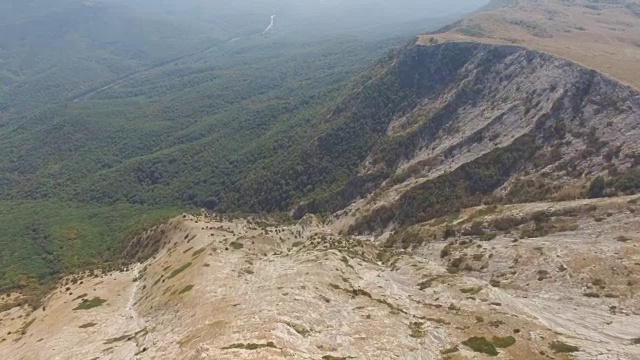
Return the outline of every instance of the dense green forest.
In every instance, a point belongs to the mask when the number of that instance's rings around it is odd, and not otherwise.
[[[393,42],[365,42],[349,38],[335,38],[328,42],[307,44],[275,41],[266,44],[249,41],[172,64],[140,75],[130,83],[95,94],[90,99],[54,106],[19,120],[19,124],[0,134],[0,150],[5,155],[0,162],[2,197],[37,200],[56,198],[100,204],[111,204],[119,201],[154,206],[165,206],[175,204],[201,206],[249,175],[261,177],[254,167],[268,159],[287,164],[287,157],[301,152],[334,105],[350,88],[346,82],[373,59],[384,53]],[[246,206],[236,201],[228,206],[248,211],[267,211],[286,208],[291,202],[274,200],[274,205]]]
[[[228,212],[258,212],[289,211],[296,202],[329,197],[336,191],[364,191],[358,184],[370,184],[377,179],[353,179],[357,164],[383,131],[382,122],[350,124],[347,104],[353,93],[384,70],[390,60],[384,56],[394,47],[404,44],[416,34],[443,24],[448,18],[388,13],[378,24],[371,23],[370,14],[360,8],[315,12],[304,6],[274,7],[266,1],[248,11],[246,6],[191,0],[175,10],[174,2],[41,0],[16,1],[0,4],[0,272],[0,290],[35,292],[64,274],[83,269],[120,264],[122,251],[127,239],[148,226],[183,212],[203,207]],[[280,16],[278,31],[261,35],[274,8]],[[385,100],[371,104],[370,115],[379,116]],[[321,212],[342,204],[322,201]],[[393,97],[394,88],[381,85],[380,92]],[[207,16],[208,5],[218,10]],[[353,190],[343,190],[349,180]]]
[[[44,290],[61,274],[74,272],[80,269],[89,269],[110,268],[124,264],[121,260],[121,253],[126,239],[131,238],[139,232],[181,212],[179,208],[154,208],[123,203],[106,206],[56,201],[4,201],[0,202],[0,225],[2,232],[0,240],[0,288],[6,291],[21,290],[32,296],[28,302],[38,298],[40,290]]]
[[[0,288],[9,289],[46,283],[58,274],[118,259],[118,253],[125,239],[154,220],[202,207],[215,208],[224,200],[227,211],[263,211],[286,210],[293,200],[311,191],[286,185],[288,194],[269,194],[269,205],[257,206],[238,192],[237,184],[248,177],[274,182],[273,173],[261,172],[259,164],[282,164],[296,160],[318,123],[349,88],[348,81],[399,40],[368,42],[349,37],[333,39],[329,42],[305,43],[247,41],[181,60],[136,76],[134,80],[79,101],[52,105],[8,119],[0,128],[0,189],[3,254],[0,263]],[[325,172],[331,179],[313,179],[327,185],[333,178],[333,169]],[[77,239],[70,243],[66,238],[70,232],[77,232]]]

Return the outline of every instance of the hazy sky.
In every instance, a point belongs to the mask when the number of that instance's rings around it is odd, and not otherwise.
[[[340,30],[365,30],[395,24],[410,23],[425,19],[452,17],[474,10],[484,5],[489,0],[101,0],[115,2],[146,11],[163,13],[175,16],[193,18],[210,23],[227,23],[231,26],[241,24],[261,22],[259,27],[266,28],[269,24],[271,14],[276,16],[279,31],[299,31],[303,29],[326,30],[334,33]]]
[[[271,25],[271,17],[275,14],[274,23],[269,32],[269,36],[281,36],[306,39],[313,37],[341,34],[369,36],[373,38],[416,35],[443,25],[464,14],[483,6],[488,0],[0,0],[0,59],[17,47],[27,49],[34,45],[45,46],[58,40],[86,37],[91,44],[103,41],[124,41],[143,32],[157,38],[175,38],[189,34],[190,42],[198,38],[223,40],[262,34]],[[130,35],[125,38],[118,34],[123,31]]]

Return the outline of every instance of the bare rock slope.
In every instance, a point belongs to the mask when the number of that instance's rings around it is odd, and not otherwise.
[[[360,165],[360,179],[372,179],[378,186],[369,194],[359,194],[355,191],[339,191],[350,206],[336,214],[344,221],[343,226],[357,232],[385,229],[389,226],[425,221],[452,211],[489,201],[518,202],[567,198],[572,191],[574,195],[597,175],[614,178],[637,167],[640,150],[640,94],[632,88],[623,85],[597,72],[553,56],[515,46],[462,42],[449,42],[435,45],[411,45],[400,50],[380,75],[346,101],[345,109],[339,108],[335,114],[349,119],[350,123],[364,122],[367,127],[384,127],[385,133]],[[369,110],[372,103],[371,94],[380,94],[380,88],[397,89],[394,97]],[[299,206],[297,213],[317,210],[322,199]],[[352,180],[345,188],[359,183]]]
[[[637,291],[637,283],[630,287],[608,272],[614,261],[602,262],[595,258],[616,253],[627,260],[616,264],[618,271],[638,260],[640,240],[634,235],[624,242],[598,236],[590,224],[565,235],[512,244],[507,236],[468,245],[458,243],[448,245],[452,254],[467,251],[470,258],[490,259],[485,269],[452,271],[447,259],[439,256],[446,241],[426,241],[410,251],[385,247],[365,238],[339,236],[309,216],[296,225],[276,226],[262,220],[227,220],[220,218],[183,216],[155,229],[153,235],[163,247],[154,258],[121,272],[80,276],[66,281],[46,299],[44,307],[31,313],[16,308],[0,314],[0,327],[5,335],[0,343],[0,357],[6,359],[344,359],[478,359],[496,356],[502,359],[639,359],[640,346],[634,345],[640,335],[638,301],[624,291]],[[611,219],[611,230],[637,234],[639,223],[619,210],[620,221]],[[596,293],[614,292],[618,297],[583,297],[581,287],[594,280],[590,277],[601,277]],[[532,280],[531,269],[548,270],[549,281]],[[608,211],[610,202],[593,202],[598,211]],[[499,209],[504,215],[529,209]],[[522,264],[506,269],[516,256]],[[604,249],[597,254],[587,251],[593,247]],[[561,273],[555,270],[559,263],[567,268]]]

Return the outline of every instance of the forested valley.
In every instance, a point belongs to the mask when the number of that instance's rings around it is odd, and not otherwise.
[[[361,134],[359,125],[347,129],[335,106],[383,71],[390,50],[412,40],[417,33],[436,28],[456,15],[450,11],[428,16],[389,15],[380,21],[384,28],[372,25],[360,8],[323,13],[312,18],[302,8],[257,6],[248,11],[229,4],[213,4],[219,10],[206,19],[197,0],[189,12],[171,11],[171,2],[151,6],[142,1],[124,5],[120,1],[84,2],[60,0],[54,3],[41,1],[17,2],[1,6],[0,39],[0,154],[0,289],[40,292],[61,275],[82,269],[115,266],[128,262],[120,256],[127,240],[143,229],[180,213],[204,208],[231,213],[287,213],[295,203],[334,192],[357,173],[356,166],[384,129],[372,128]],[[283,14],[275,32],[261,34],[273,9]],[[382,89],[392,96],[394,89]]]

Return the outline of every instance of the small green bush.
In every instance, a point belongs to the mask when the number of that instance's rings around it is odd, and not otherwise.
[[[493,232],[488,232],[482,235],[481,236],[481,241],[490,241],[496,238],[497,236],[497,234]]]
[[[194,285],[188,285],[186,286],[178,292],[178,294],[182,294],[187,292],[193,289]]]
[[[198,256],[206,250],[206,248],[202,248],[197,250],[192,253],[192,257],[194,257],[194,258]]]
[[[497,356],[498,352],[493,344],[483,337],[472,337],[462,342],[462,344],[472,349],[473,351],[486,354],[490,356]]]
[[[440,253],[440,258],[442,258],[443,259],[447,257],[451,254],[451,250],[450,250],[452,246],[451,244],[448,244],[444,246]]]
[[[189,247],[191,248],[188,248],[182,252],[185,254],[189,252],[195,248],[193,247]]]
[[[507,348],[515,344],[516,340],[513,336],[501,337],[494,336],[491,341],[496,347],[501,348]]]
[[[254,350],[262,348],[276,348],[277,350],[277,346],[272,342],[270,341],[265,344],[249,343],[240,343],[234,344],[224,347],[220,348],[223,350],[231,349],[235,349]]]
[[[591,181],[587,194],[589,198],[598,198],[603,197],[606,186],[605,180],[602,176],[598,176]]]
[[[623,192],[628,194],[635,193],[640,189],[640,169],[633,169],[624,174],[616,179],[614,186],[616,190]]]
[[[168,279],[171,279],[178,275],[192,265],[192,263],[191,262],[187,262],[178,268],[172,271],[170,275],[169,274]]]
[[[83,299],[78,306],[77,306],[73,309],[74,311],[79,310],[87,310],[95,308],[101,306],[107,301],[98,297],[94,297],[93,299],[89,300]]]
[[[423,322],[412,322],[409,326],[409,327],[411,331],[410,336],[413,338],[423,338],[426,334],[423,328],[424,324]]]

